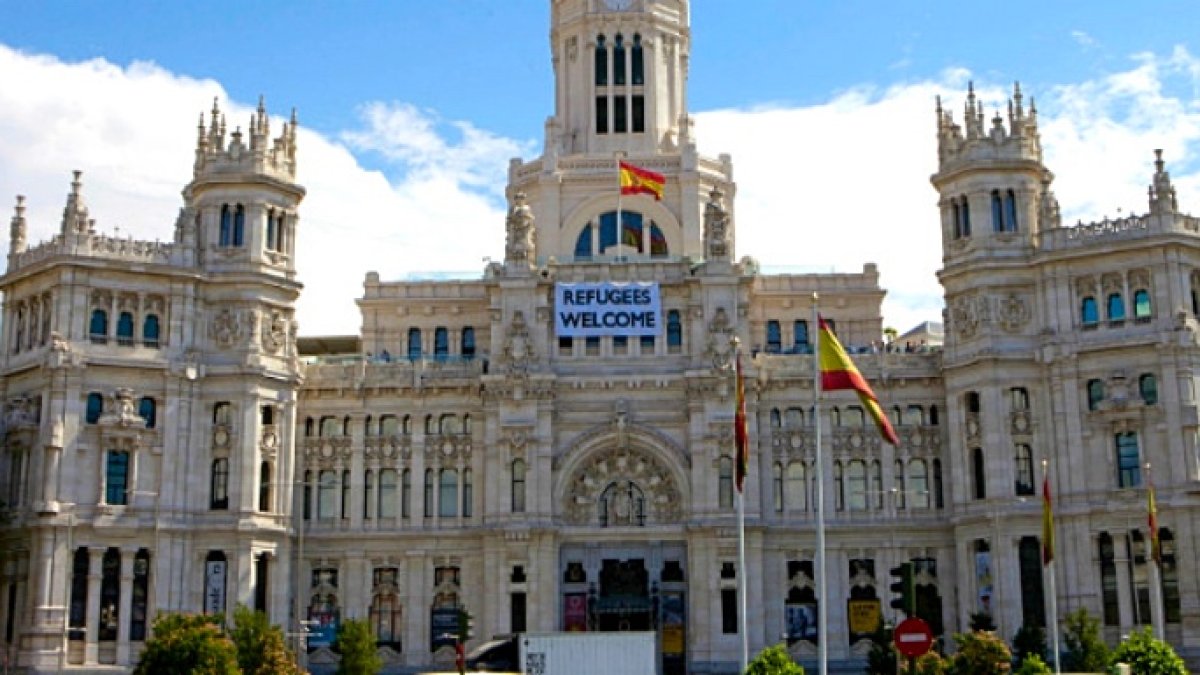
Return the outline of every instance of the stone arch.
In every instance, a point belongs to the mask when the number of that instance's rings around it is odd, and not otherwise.
[[[689,497],[686,457],[674,444],[663,444],[656,434],[644,429],[603,427],[585,435],[569,446],[559,458],[554,493],[557,512],[566,523],[577,525],[639,525],[679,523],[683,520]],[[603,517],[598,508],[606,501],[601,495],[611,495],[614,489],[628,495],[636,495],[643,499],[639,519],[637,505],[621,500],[610,500],[611,518]]]
[[[678,256],[683,249],[684,242],[681,221],[662,202],[646,199],[627,199],[622,202],[623,208],[628,211],[641,213],[659,226],[667,243],[668,252],[673,256]],[[614,193],[597,195],[585,200],[574,208],[563,221],[560,239],[566,250],[573,251],[576,240],[585,226],[602,214],[616,209],[618,199]]]

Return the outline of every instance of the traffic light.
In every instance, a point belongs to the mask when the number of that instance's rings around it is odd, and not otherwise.
[[[915,599],[914,566],[912,562],[906,562],[890,570],[891,576],[896,579],[890,586],[892,593],[898,595],[890,603],[891,607],[905,612],[907,616],[912,617],[916,616]]]
[[[465,643],[474,638],[474,620],[472,615],[465,609],[459,607],[458,614],[458,638],[460,643]]]

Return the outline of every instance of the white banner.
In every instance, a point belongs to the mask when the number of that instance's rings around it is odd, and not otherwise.
[[[659,285],[653,282],[558,283],[555,290],[555,328],[557,337],[642,336],[657,336],[661,334],[661,301]]]

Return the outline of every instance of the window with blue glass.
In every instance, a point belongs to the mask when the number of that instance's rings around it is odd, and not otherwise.
[[[437,360],[445,360],[449,353],[449,337],[447,328],[438,326],[435,330],[434,349],[434,355]]]
[[[793,353],[809,353],[808,325],[806,320],[796,320],[793,324]]]
[[[623,34],[617,34],[614,39],[613,56],[613,83],[617,85],[624,85],[626,82],[626,54]]]
[[[1107,317],[1110,322],[1119,322],[1125,320],[1125,306],[1123,298],[1119,293],[1113,293],[1108,296],[1107,301]]]
[[[769,353],[780,353],[782,342],[780,323],[776,320],[769,320],[766,325],[766,351]]]
[[[244,242],[245,220],[245,210],[243,205],[237,204],[234,214],[234,218],[232,242],[232,246],[237,247],[243,246]]]
[[[1141,486],[1139,442],[1137,435],[1134,431],[1115,434],[1116,461],[1117,467],[1117,483],[1119,488],[1129,488]]]
[[[1098,379],[1092,379],[1087,382],[1087,389],[1088,411],[1094,411],[1098,409],[1105,396],[1105,390],[1104,383]]]
[[[117,328],[116,326],[118,344],[128,346],[133,345],[134,331],[134,321],[131,312],[121,312],[118,318]]]
[[[604,35],[598,35],[596,39],[596,46],[594,52],[594,83],[598,86],[605,86],[608,82],[608,63],[606,39]]]
[[[1083,298],[1081,302],[1081,321],[1084,327],[1090,327],[1094,326],[1099,322],[1098,307],[1097,300],[1093,297],[1089,296]]]
[[[660,227],[636,211],[621,211],[622,226],[618,232],[617,225],[617,211],[611,211],[602,214],[594,221],[583,228],[576,242],[574,254],[576,258],[589,259],[597,255],[649,255],[654,258],[668,255],[668,246],[664,235]]]
[[[139,402],[139,416],[145,419],[145,428],[156,428],[156,402],[154,398],[150,397],[142,397]]]
[[[674,352],[678,352],[682,345],[682,330],[680,314],[679,310],[669,310],[667,316],[667,341],[668,349]]]
[[[1139,322],[1149,320],[1152,314],[1152,309],[1150,296],[1147,290],[1140,289],[1134,292],[1134,319]]]
[[[219,238],[218,245],[224,247],[230,245],[232,240],[232,213],[228,204],[224,204],[221,208],[219,230]]]
[[[96,392],[88,393],[86,404],[86,408],[85,419],[87,424],[95,424],[99,419],[103,411],[103,398],[101,394]]]
[[[407,344],[408,350],[408,359],[413,360],[420,359],[422,352],[422,341],[421,330],[418,328],[410,328],[408,332]]]
[[[108,331],[108,321],[107,312],[102,309],[94,309],[91,315],[89,326],[89,331],[92,341],[101,343],[106,340]]]
[[[461,353],[464,358],[473,358],[476,354],[476,344],[474,327],[463,327],[461,338]]]
[[[1158,400],[1157,384],[1155,375],[1151,373],[1145,373],[1139,376],[1139,394],[1143,401],[1147,405],[1153,405],[1157,404]]]
[[[146,347],[158,347],[160,339],[160,324],[158,315],[150,314],[145,317],[143,324],[143,342]]]
[[[112,505],[127,505],[129,461],[129,452],[109,450],[106,458],[105,481],[105,503]]]
[[[654,353],[655,343],[655,337],[651,335],[640,336],[640,350],[642,355],[650,355]]]
[[[639,33],[633,36],[633,44],[631,50],[631,81],[634,86],[644,85],[644,57],[641,37]]]
[[[993,190],[991,194],[991,205],[993,232],[1005,232],[1003,220],[1003,205],[1002,200],[998,191]]]
[[[1008,232],[1014,232],[1018,231],[1017,211],[1017,204],[1014,191],[1010,189],[1006,192],[1004,202],[1004,230]]]

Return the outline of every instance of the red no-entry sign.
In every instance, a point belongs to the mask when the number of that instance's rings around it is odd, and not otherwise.
[[[906,619],[896,626],[893,635],[894,643],[898,651],[906,657],[915,658],[927,653],[931,649],[934,637],[928,624],[921,619],[916,617]]]

